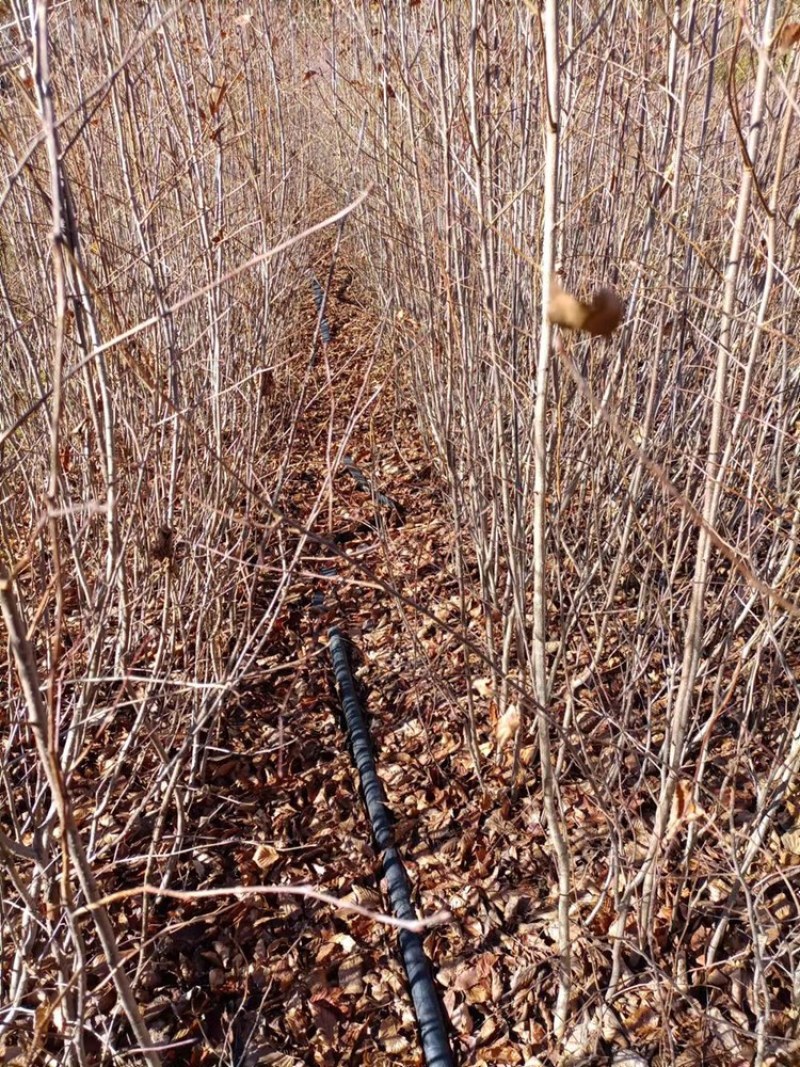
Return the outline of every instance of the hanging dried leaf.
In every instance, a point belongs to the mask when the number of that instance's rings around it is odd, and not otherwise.
[[[624,316],[624,304],[621,298],[613,289],[603,288],[596,291],[588,305],[562,290],[555,276],[551,283],[551,293],[548,309],[548,318],[551,323],[569,329],[586,331],[594,336],[609,336],[620,324]]]
[[[227,90],[227,82],[222,78],[220,81],[214,83],[209,90],[208,99],[208,105],[211,118],[215,118],[222,106]]]
[[[666,834],[667,842],[684,826],[702,817],[705,813],[695,802],[692,795],[692,783],[682,781],[677,784],[671,807],[670,816]]]
[[[777,49],[778,55],[784,55],[791,49],[800,43],[800,22],[794,22],[788,23],[782,28],[777,37]]]

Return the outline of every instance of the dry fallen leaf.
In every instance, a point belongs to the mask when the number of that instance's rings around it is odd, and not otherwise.
[[[486,677],[482,677],[473,679],[472,686],[477,695],[482,698],[487,698],[491,696],[494,688],[493,679]]]
[[[496,731],[496,750],[498,754],[502,751],[507,744],[514,741],[520,727],[521,718],[519,708],[514,704],[510,704],[504,713],[497,722]]]
[[[280,856],[279,852],[272,846],[261,844],[256,847],[253,857],[255,864],[262,870],[267,870],[273,866],[279,860]]]

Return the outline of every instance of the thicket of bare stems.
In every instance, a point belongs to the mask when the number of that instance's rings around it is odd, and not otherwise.
[[[193,788],[201,780],[219,715],[268,642],[325,494],[308,493],[307,511],[277,522],[285,471],[298,452],[297,428],[318,387],[309,388],[309,272],[332,241],[293,240],[322,220],[331,198],[310,169],[304,133],[313,123],[305,94],[280,86],[276,52],[284,72],[304,68],[293,52],[304,44],[290,4],[279,21],[254,11],[235,22],[233,4],[204,4],[188,8],[74,3],[26,8],[3,9],[3,110],[0,269],[3,332],[2,447],[2,599],[14,653],[6,659],[2,726],[4,955],[13,962],[0,979],[0,1032],[7,1042],[22,1032],[65,1034],[65,1062],[86,1063],[84,1021],[107,991],[110,963],[125,962],[111,973],[139,1044],[147,1042],[128,983],[145,965],[149,902],[145,900],[140,931],[103,941],[107,964],[86,960],[82,921],[75,920],[72,874],[78,872],[85,904],[99,895],[90,873],[125,861],[107,830],[111,810],[130,804],[127,827],[145,818],[150,829],[143,881],[166,890],[187,841]],[[58,975],[60,994],[41,1001],[43,1017],[30,1018],[39,975]],[[127,710],[133,718],[121,741],[111,726]],[[98,1037],[114,1048],[112,1012]],[[100,933],[107,922],[102,907],[90,913]]]
[[[798,1010],[792,837],[800,740],[798,510],[797,57],[769,46],[782,14],[767,2],[753,25],[720,0],[673,5],[671,23],[656,4],[488,2],[290,3],[159,5],[56,4],[38,35],[29,12],[16,0],[5,13],[0,250],[3,357],[0,538],[6,571],[3,607],[28,683],[24,699],[9,655],[2,717],[3,923],[15,962],[0,980],[0,1032],[20,1027],[40,967],[59,974],[66,1062],[84,1063],[80,1021],[97,989],[88,989],[84,922],[75,918],[73,870],[88,901],[92,874],[123,860],[104,830],[110,803],[153,819],[144,882],[169,888],[220,711],[271,636],[326,489],[287,525],[280,518],[282,482],[298,451],[297,423],[315,397],[308,345],[292,343],[308,313],[308,271],[320,255],[316,237],[280,246],[372,186],[366,202],[348,222],[351,252],[386,312],[386,337],[401,358],[451,508],[464,637],[486,658],[466,657],[464,729],[479,772],[482,760],[471,678],[492,663],[502,715],[513,704],[522,714],[510,790],[541,792],[559,892],[560,977],[553,1007],[556,1034],[569,1040],[571,1006],[591,992],[600,1027],[638,984],[659,997],[664,1016],[701,985],[715,1037],[762,1062],[773,1052],[777,1021]],[[576,292],[611,283],[627,297],[626,323],[610,342],[550,335],[541,315],[552,265]],[[117,931],[119,1002],[136,1034],[136,1007],[124,987],[146,964],[147,904],[139,931]],[[94,750],[121,706],[135,714],[120,750]],[[149,788],[130,801],[117,787],[129,764],[148,769]],[[698,928],[707,940],[702,971],[686,973],[688,941]],[[248,566],[254,545],[274,561],[267,592]],[[70,789],[96,759],[97,796]]]
[[[339,122],[349,101],[352,122],[369,89],[365,174],[383,194],[383,226],[364,224],[376,286],[402,317],[397,339],[412,357],[417,403],[450,495],[464,603],[479,591],[485,610],[484,652],[493,661],[503,700],[521,706],[528,731],[549,729],[522,787],[543,788],[547,824],[559,875],[562,967],[554,1025],[563,1034],[570,994],[598,981],[586,971],[586,932],[600,912],[608,916],[608,969],[598,984],[608,1005],[620,1006],[649,959],[651,988],[674,1000],[718,978],[736,955],[739,1000],[754,1016],[753,1055],[761,1063],[796,959],[788,859],[800,741],[798,704],[797,425],[800,378],[793,326],[797,311],[797,58],[774,47],[781,13],[767,3],[754,25],[720,2],[673,6],[670,21],[652,5],[558,4],[558,56],[553,59],[556,5],[490,3],[397,5],[386,2],[366,8],[353,4],[348,23],[351,67],[341,58],[334,78]],[[556,267],[574,290],[613,284],[627,297],[627,323],[612,343],[559,338],[551,368],[540,308],[546,304],[555,224]],[[686,934],[703,914],[708,941],[701,969],[686,974]],[[712,1002],[710,1027],[741,1052],[735,1023],[721,1023]],[[583,806],[596,834],[589,857],[580,825],[567,812]],[[663,923],[676,940],[664,972]],[[475,730],[468,690],[464,713]]]

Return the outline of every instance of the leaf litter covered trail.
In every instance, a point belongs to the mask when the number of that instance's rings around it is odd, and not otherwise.
[[[270,602],[309,508],[320,489],[323,504],[292,579],[279,617],[246,680],[225,701],[199,758],[204,785],[192,791],[188,807],[163,821],[151,797],[144,803],[152,753],[133,752],[110,793],[98,853],[110,860],[99,873],[106,894],[162,882],[176,892],[265,885],[307,885],[380,913],[387,908],[341,720],[326,647],[328,626],[336,620],[349,633],[382,778],[421,917],[447,908],[454,920],[430,931],[425,941],[453,1028],[455,1052],[463,1063],[522,1063],[547,1048],[547,1009],[554,987],[554,888],[534,791],[512,814],[503,797],[509,771],[485,764],[482,790],[464,737],[464,650],[458,633],[462,608],[452,565],[455,547],[452,526],[399,371],[385,352],[372,360],[374,324],[357,301],[331,300],[332,342],[318,353],[281,498],[284,558],[274,559],[258,533],[242,554],[241,577],[229,609],[241,626],[257,627],[260,612]],[[146,942],[135,986],[148,1026],[172,1063],[301,1064],[417,1064],[421,1055],[394,930],[362,915],[338,911],[310,897],[233,896],[195,899],[129,897],[113,905],[116,921]],[[125,709],[104,725],[97,748],[119,749],[130,726]],[[491,752],[490,687],[477,684],[485,752]],[[169,754],[175,747],[166,719],[150,733]],[[388,507],[365,490],[364,479],[400,506]],[[467,617],[482,625],[478,602],[466,605]],[[338,271],[332,291],[343,293],[348,276]],[[331,466],[344,441],[350,461]],[[103,980],[99,962],[89,984]],[[85,771],[104,772],[90,759]]]

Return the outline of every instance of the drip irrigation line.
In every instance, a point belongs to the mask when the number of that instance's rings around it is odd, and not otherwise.
[[[325,310],[327,302],[326,293],[317,279],[312,276],[311,284],[317,312],[319,319],[319,335],[322,342],[325,346],[331,342],[331,333],[328,321],[325,315]]]
[[[343,468],[349,473],[360,489],[371,496],[375,504],[395,511],[402,525],[405,518],[405,510],[396,499],[374,488],[370,481],[356,465],[350,456],[345,456],[342,461]]]
[[[335,626],[329,630],[329,649],[355,764],[358,771],[364,800],[388,890],[391,908],[395,917],[414,921],[417,917],[410,895],[410,883],[394,841],[388,809],[382,785],[378,776],[370,737],[351,674],[346,639],[339,628]],[[420,934],[403,929],[399,933],[400,946],[418,1025],[423,1054],[428,1067],[454,1067],[454,1061],[446,1030],[445,1019],[433,981]]]

